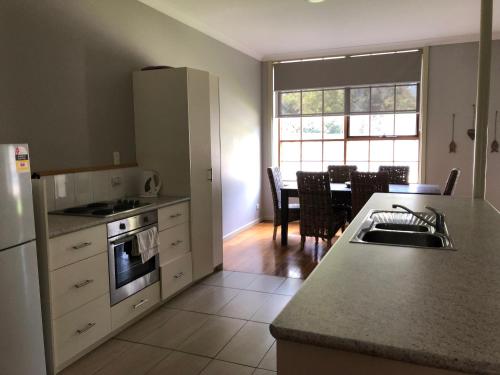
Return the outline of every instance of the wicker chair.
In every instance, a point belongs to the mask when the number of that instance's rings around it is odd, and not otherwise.
[[[350,177],[352,172],[357,170],[357,166],[353,165],[329,165],[328,167],[328,171],[330,178],[330,182],[333,183],[344,183],[348,181],[350,181]]]
[[[453,168],[450,172],[449,176],[447,180],[445,188],[443,192],[443,196],[444,195],[450,196],[453,195],[454,189],[461,173],[461,170],[457,168]]]
[[[331,195],[329,174],[326,172],[302,172],[298,171],[297,178],[299,199],[301,210],[300,230],[301,238],[301,249],[305,248],[304,247],[306,236],[310,236],[314,237],[317,245],[319,237],[327,241],[328,246],[331,246],[331,240],[337,231],[345,225],[346,221],[346,215],[345,211],[334,208]]]
[[[387,172],[353,172],[351,176],[352,213],[354,217],[356,216],[372,195],[374,192],[389,192],[389,178]]]
[[[409,167],[407,166],[380,166],[379,168],[379,172],[387,172],[389,177],[389,184],[408,184]]]
[[[277,227],[281,225],[281,187],[283,186],[281,174],[279,167],[268,167],[267,170],[269,180],[271,188],[274,210],[274,223],[273,240],[276,240]],[[300,219],[300,206],[297,204],[289,204],[288,222],[296,221]]]

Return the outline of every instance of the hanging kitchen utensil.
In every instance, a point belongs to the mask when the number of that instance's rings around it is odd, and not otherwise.
[[[491,152],[499,152],[499,144],[497,140],[497,127],[498,109],[495,113],[494,132],[494,140],[492,141],[491,148]]]
[[[456,150],[457,146],[454,140],[455,124],[455,113],[453,113],[452,116],[452,134],[451,141],[449,145],[449,153],[456,153]]]
[[[475,124],[476,108],[475,104],[472,105],[473,109],[472,127],[473,128],[468,129],[467,132],[468,135],[471,140],[474,140],[475,138]]]

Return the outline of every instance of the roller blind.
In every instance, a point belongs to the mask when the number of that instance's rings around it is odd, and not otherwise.
[[[278,63],[274,65],[274,87],[276,91],[336,87],[385,84],[389,83],[420,82],[421,60],[421,51],[373,55],[335,59],[304,61],[285,63]]]

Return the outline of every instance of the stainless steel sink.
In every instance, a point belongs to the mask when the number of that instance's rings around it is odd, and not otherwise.
[[[402,231],[388,231],[372,230],[363,234],[361,239],[365,242],[400,245],[424,247],[440,248],[445,247],[445,244],[442,237],[434,234]]]
[[[409,232],[429,232],[429,228],[426,226],[422,225],[410,224],[388,223],[376,223],[374,227],[377,229],[389,230]]]
[[[391,211],[371,210],[350,242],[368,244],[376,244],[438,249],[445,250],[456,250],[450,237],[446,225],[444,233],[437,233],[435,227],[409,213],[400,211]],[[435,219],[433,215],[425,212],[418,212],[417,214],[432,224],[434,223]]]

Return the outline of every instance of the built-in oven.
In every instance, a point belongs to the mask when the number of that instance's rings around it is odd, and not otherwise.
[[[137,234],[141,232],[157,226],[157,211],[153,211],[112,222],[107,225],[108,237],[110,292],[111,305],[114,305],[159,280],[159,259],[158,255],[154,256],[144,263],[138,250],[137,238]]]

